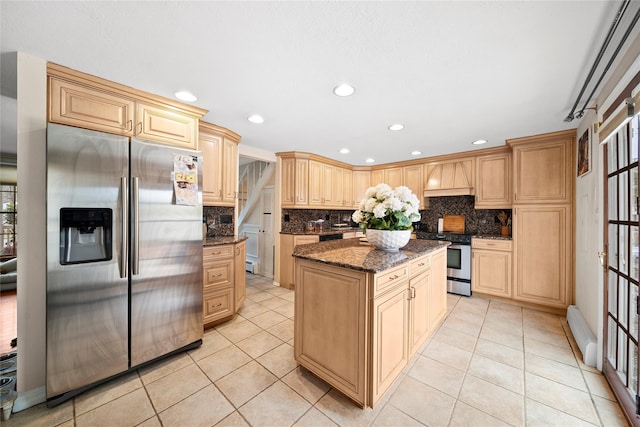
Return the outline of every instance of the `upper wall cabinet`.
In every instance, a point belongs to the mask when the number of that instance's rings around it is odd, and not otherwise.
[[[529,137],[507,140],[507,144],[513,148],[513,160],[514,204],[543,203],[571,203],[573,174],[571,168],[573,164],[572,159],[575,136],[575,130],[572,130],[550,133]]]
[[[352,208],[358,209],[360,202],[365,196],[366,190],[370,187],[371,175],[371,171],[367,170],[360,170],[356,169],[353,171],[352,200]]]
[[[466,195],[474,195],[475,163],[473,157],[434,162],[429,162],[424,164],[425,180],[424,193],[424,197],[441,196]]]
[[[237,193],[238,171],[238,144],[240,140],[239,135],[227,129],[205,122],[200,122],[199,148],[204,157],[202,178],[203,206],[235,206]]]
[[[512,204],[511,191],[511,151],[501,150],[501,152],[479,156],[476,160],[475,201],[475,209],[500,209],[498,208],[510,209]]]
[[[47,67],[48,79],[48,121],[125,136],[134,136],[149,140],[191,149],[197,149],[198,139],[198,121],[207,111],[203,109],[158,96],[54,64],[49,63]]]

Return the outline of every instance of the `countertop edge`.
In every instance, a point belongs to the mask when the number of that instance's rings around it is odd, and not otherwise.
[[[218,236],[214,237],[208,237],[203,240],[203,247],[217,246],[219,245],[232,244],[239,243],[248,239],[248,236]]]

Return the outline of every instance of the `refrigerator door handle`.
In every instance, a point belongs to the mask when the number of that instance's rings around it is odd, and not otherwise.
[[[127,276],[128,251],[127,247],[128,235],[128,219],[127,215],[128,209],[128,196],[127,177],[121,177],[120,187],[121,221],[121,231],[120,254],[120,261],[119,266],[120,278],[126,278]]]
[[[132,237],[132,274],[135,275],[139,274],[139,177],[132,177]]]

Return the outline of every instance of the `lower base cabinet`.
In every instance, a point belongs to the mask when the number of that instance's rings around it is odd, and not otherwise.
[[[245,269],[246,247],[246,240],[238,243],[203,247],[203,324],[205,328],[210,327],[232,318],[241,307],[246,295],[246,274]]]
[[[497,296],[507,298],[512,298],[512,242],[508,240],[482,239],[472,238],[472,291],[488,295]]]
[[[373,407],[385,393],[422,345],[436,329],[446,313],[446,247],[399,266],[376,274],[334,266],[299,258],[295,260],[296,287],[295,292],[295,315],[294,354],[297,361],[303,366],[363,407]]]

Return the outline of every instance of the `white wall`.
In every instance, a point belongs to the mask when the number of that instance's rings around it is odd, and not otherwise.
[[[603,359],[603,305],[604,271],[600,264],[598,253],[603,251],[603,178],[602,149],[597,133],[593,133],[593,124],[602,120],[602,114],[620,92],[640,70],[638,58],[640,54],[640,36],[637,36],[605,85],[597,99],[592,101],[590,105],[598,105],[598,111],[590,110],[580,122],[575,140],[580,138],[586,129],[590,129],[591,145],[591,172],[576,179],[576,265],[575,302],[591,330],[598,339],[598,349],[597,366],[601,371]]]
[[[14,406],[14,410],[20,410],[44,400],[46,348],[46,247],[45,243],[46,229],[46,95],[47,91],[46,70],[46,61],[29,55],[18,53],[17,66],[17,135],[18,191],[19,221],[17,226],[18,242],[17,286],[18,314],[18,369],[17,384],[19,397]]]

